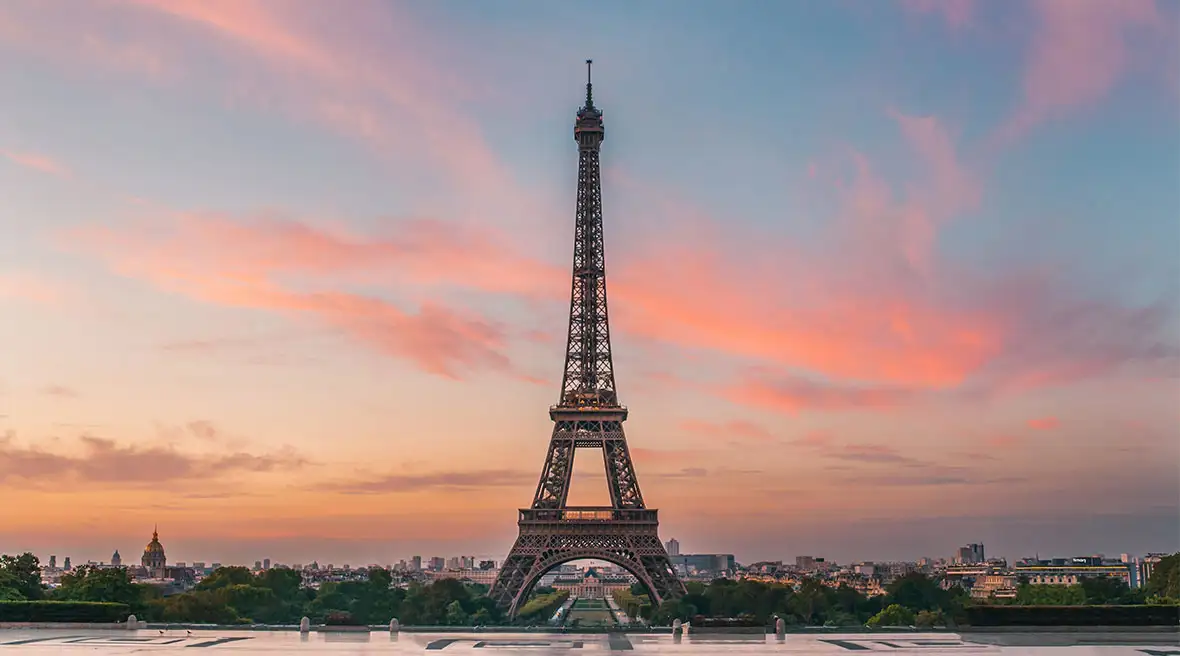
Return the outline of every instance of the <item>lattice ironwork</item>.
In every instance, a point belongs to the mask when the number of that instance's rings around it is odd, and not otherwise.
[[[683,594],[684,589],[659,538],[657,510],[645,508],[622,425],[628,410],[618,403],[611,351],[607,305],[599,151],[605,136],[601,111],[593,103],[588,61],[586,104],[578,110],[573,134],[580,154],[569,329],[560,401],[549,410],[554,426],[546,459],[531,508],[520,510],[518,538],[503,565],[490,595],[513,616],[544,573],[556,566],[579,558],[609,561],[629,571],[648,589],[655,603]],[[604,508],[571,507],[566,503],[577,449],[601,449],[612,505]]]

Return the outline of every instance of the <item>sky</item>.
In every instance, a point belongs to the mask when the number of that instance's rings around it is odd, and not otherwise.
[[[0,552],[106,560],[116,548],[133,560],[157,523],[170,561],[390,563],[417,554],[503,556],[516,536],[516,509],[531,503],[552,427],[546,408],[557,401],[568,311],[577,157],[571,133],[590,57],[607,136],[602,151],[607,270],[616,375],[643,497],[685,553],[733,552],[743,562],[821,555],[839,561],[949,557],[960,544],[984,541],[990,556],[1146,553],[1180,545],[1180,192],[1180,4],[1144,0],[705,2],[701,0],[585,3],[202,0],[6,1],[0,9]],[[580,453],[570,503],[608,501],[600,458]]]

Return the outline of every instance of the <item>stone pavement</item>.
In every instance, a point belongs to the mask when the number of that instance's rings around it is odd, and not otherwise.
[[[1180,656],[1177,634],[1092,636],[1083,640],[1105,644],[1060,645],[1061,637],[1042,641],[1027,635],[1015,640],[1004,636],[963,636],[947,633],[788,634],[781,642],[772,635],[723,635],[691,634],[683,638],[662,634],[534,634],[486,633],[320,633],[300,634],[294,631],[162,630],[153,629],[133,631],[93,630],[0,630],[0,654],[50,655],[89,654],[100,656],[119,654],[148,654],[184,649],[207,649],[233,656],[269,655],[295,653],[348,654],[423,654],[430,652],[452,653],[489,650],[501,654],[542,654],[616,651],[693,656],[716,654],[827,654],[888,653],[896,655],[975,654],[1028,654],[1092,656]]]

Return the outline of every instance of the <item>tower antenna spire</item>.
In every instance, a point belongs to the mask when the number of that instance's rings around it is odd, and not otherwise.
[[[587,71],[586,100],[586,107],[593,107],[592,94],[592,86],[591,75],[592,59],[586,59]]]

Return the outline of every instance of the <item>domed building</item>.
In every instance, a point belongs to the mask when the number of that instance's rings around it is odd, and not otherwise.
[[[115,550],[112,556],[111,561],[111,565],[116,568],[121,567],[122,563],[121,556],[118,550]]]
[[[164,549],[158,538],[158,531],[154,528],[152,539],[145,547],[141,561],[142,565],[147,571],[150,576],[157,578],[163,578],[166,566],[166,559]]]

